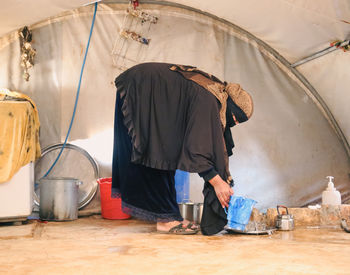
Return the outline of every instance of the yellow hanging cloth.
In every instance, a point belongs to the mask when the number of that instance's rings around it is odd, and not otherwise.
[[[39,140],[39,131],[40,123],[37,109],[33,101],[26,95],[0,88],[0,184],[9,181],[16,172],[23,166],[32,161],[34,161],[41,156],[41,150]]]

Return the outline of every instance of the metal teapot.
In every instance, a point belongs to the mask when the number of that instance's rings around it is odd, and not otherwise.
[[[278,213],[276,221],[276,226],[278,230],[288,231],[294,229],[294,220],[293,215],[292,215],[288,213],[288,209],[286,206],[278,205],[277,206],[277,213]],[[281,214],[279,210],[279,208],[285,208],[287,214]]]

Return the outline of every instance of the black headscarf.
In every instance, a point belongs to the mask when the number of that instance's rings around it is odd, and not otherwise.
[[[226,116],[226,126],[224,132],[224,136],[225,144],[228,155],[230,157],[233,153],[232,149],[234,148],[234,142],[232,138],[231,130],[230,128],[236,125],[236,124],[244,122],[248,120],[248,119],[247,115],[243,112],[241,108],[240,109],[231,98],[232,97],[228,97],[227,101]]]

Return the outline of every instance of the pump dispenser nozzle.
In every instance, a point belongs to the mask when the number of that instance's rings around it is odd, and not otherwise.
[[[328,176],[326,177],[329,181],[328,182],[328,186],[327,191],[336,191],[336,189],[335,189],[333,181],[334,177],[332,176]]]

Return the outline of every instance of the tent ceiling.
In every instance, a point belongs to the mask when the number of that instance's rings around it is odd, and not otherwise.
[[[215,2],[208,0],[172,0],[168,1],[185,5],[208,12],[235,24],[250,32],[267,43],[292,63],[329,45],[331,40],[350,38],[350,2],[346,0],[325,0],[321,1],[305,0],[268,0],[264,1],[254,0],[241,1],[237,0],[223,0]],[[29,1],[25,0],[3,0],[0,12],[0,37],[25,25],[29,25],[58,14],[66,10],[73,9],[92,2],[94,0],[51,0],[49,6],[46,0]]]
[[[58,14],[64,11],[76,8],[89,3],[93,0],[50,0],[48,5],[48,0],[38,0],[34,1],[22,0],[1,0],[0,19],[0,37],[10,32],[20,28],[26,25],[30,25]]]
[[[328,46],[330,41],[338,39],[344,40],[350,36],[350,2],[347,0],[325,0],[321,1],[305,0],[264,0],[266,1],[252,0],[243,1],[235,0],[224,0],[215,2],[208,0],[173,0],[170,2],[175,2],[194,7],[198,9],[206,11],[233,23],[248,31],[274,48],[291,63]]]

